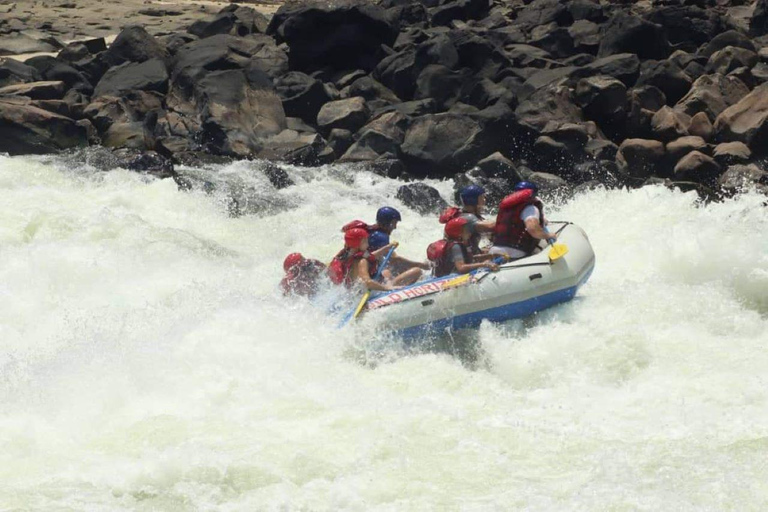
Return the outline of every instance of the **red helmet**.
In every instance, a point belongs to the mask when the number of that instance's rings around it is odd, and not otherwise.
[[[446,226],[444,230],[445,236],[450,239],[460,239],[465,225],[469,224],[466,218],[460,217],[456,217],[449,221]]]
[[[304,257],[299,253],[290,253],[285,259],[283,265],[285,271],[287,272],[295,266],[299,264],[304,261]]]
[[[354,228],[347,230],[344,234],[344,240],[346,245],[351,248],[359,248],[363,240],[367,239],[369,235],[368,231],[364,229],[360,228]]]

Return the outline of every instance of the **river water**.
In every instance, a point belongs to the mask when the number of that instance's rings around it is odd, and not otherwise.
[[[702,208],[694,195],[653,187],[636,190],[598,190],[579,195],[549,214],[551,219],[575,221],[588,232],[599,259],[594,275],[575,300],[524,321],[484,326],[475,334],[407,348],[349,330],[338,331],[322,311],[303,301],[285,301],[277,291],[283,255],[295,250],[327,261],[340,246],[339,226],[356,217],[371,221],[377,207],[387,203],[402,209],[405,218],[396,232],[403,255],[422,259],[426,245],[440,236],[439,224],[404,207],[393,197],[400,183],[342,167],[289,170],[297,186],[274,192],[255,163],[241,162],[213,170],[184,170],[211,183],[183,193],[172,180],[156,180],[125,171],[100,172],[79,158],[0,158],[0,510],[226,510],[483,511],[512,510],[765,510],[768,505],[768,212],[761,197],[751,194]],[[434,183],[447,199],[452,183]]]

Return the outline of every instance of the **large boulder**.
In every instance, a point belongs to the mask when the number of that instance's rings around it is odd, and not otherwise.
[[[691,88],[692,82],[691,78],[674,62],[670,60],[663,60],[661,61],[648,61],[643,63],[640,76],[637,82],[637,86],[644,85],[651,85],[656,87],[664,93],[667,100],[670,104],[674,104],[684,96]]]
[[[0,87],[0,96],[23,96],[38,100],[45,100],[62,99],[65,93],[65,86],[64,82],[58,81],[44,81],[38,82],[25,83]]]
[[[88,145],[88,137],[87,130],[72,119],[32,106],[28,98],[0,98],[0,147],[0,151],[13,155],[52,153],[61,150]]]
[[[707,148],[707,144],[701,137],[695,136],[685,136],[670,142],[666,146],[666,152],[670,160],[674,162],[679,161],[682,157],[691,152],[696,151],[706,152]]]
[[[199,20],[195,22],[189,27],[188,32],[202,39],[210,36],[221,34],[229,34],[237,36],[244,36],[253,33],[263,33],[266,31],[269,21],[264,15],[249,7],[240,6],[235,4],[224,8],[212,18],[207,20]]]
[[[691,120],[690,116],[682,112],[674,110],[668,106],[664,106],[655,113],[651,120],[651,128],[654,135],[657,139],[664,141],[670,141],[688,135],[688,130]]]
[[[529,32],[537,27],[553,23],[562,26],[567,26],[573,23],[573,16],[564,2],[557,0],[534,0],[520,10],[517,15],[514,24]]]
[[[671,51],[666,32],[662,26],[645,20],[639,17],[623,12],[619,12],[611,18],[604,28],[603,36],[598,53],[598,58],[621,53],[632,53],[643,59],[665,59]]]
[[[379,53],[381,45],[392,46],[398,34],[397,21],[393,14],[376,5],[345,0],[328,1],[308,0],[295,0],[284,4],[274,15],[266,32],[274,36],[278,41],[287,43],[290,49],[290,63],[293,70],[311,71],[327,67],[340,70],[355,69],[372,70],[381,57]]]
[[[113,66],[121,64],[125,62],[143,62],[152,59],[159,59],[166,62],[169,61],[170,56],[168,51],[162,43],[147,32],[142,26],[136,25],[130,25],[123,29],[107,50],[105,54],[105,58],[109,65]]]
[[[154,91],[165,94],[168,89],[169,76],[164,62],[158,59],[152,59],[140,63],[126,62],[107,71],[97,85],[94,91],[94,96],[111,95],[119,95],[122,91],[137,90]]]
[[[575,70],[571,75],[575,78],[581,78],[601,75],[616,78],[629,87],[635,84],[638,78],[640,70],[640,60],[637,55],[627,53],[623,53],[597,59]]]
[[[702,56],[708,58],[718,51],[730,46],[742,48],[752,51],[757,51],[757,49],[752,41],[749,37],[738,31],[734,30],[729,30],[718,35],[706,44],[699,52]]]
[[[322,82],[301,72],[290,72],[283,76],[275,82],[275,88],[283,102],[283,106],[287,116],[298,117],[309,123],[315,123],[319,112],[323,105],[328,102],[330,98]]]
[[[433,26],[444,26],[449,24],[455,20],[476,20],[484,18],[488,13],[490,5],[489,0],[454,0],[450,2],[446,2],[439,6],[431,9],[431,21]]]
[[[322,106],[317,117],[317,126],[328,132],[333,129],[342,129],[355,132],[364,125],[370,116],[370,112],[363,97],[355,97],[346,99],[329,102]]]
[[[714,128],[712,122],[705,112],[700,112],[692,116],[688,131],[691,136],[698,136],[706,141],[710,141],[714,135]]]
[[[699,151],[692,151],[683,157],[674,167],[674,173],[675,179],[680,180],[693,181],[705,184],[714,184],[722,171],[721,167],[713,158],[706,155]]]
[[[401,150],[416,174],[446,176],[465,167],[470,163],[476,161],[485,149],[485,136],[482,124],[466,115],[445,113],[445,114],[427,115],[414,119],[407,131]]]
[[[625,113],[627,106],[627,87],[617,79],[606,76],[596,76],[582,79],[576,84],[575,93],[575,99],[589,119],[600,121],[612,120],[620,117]]]
[[[666,29],[670,42],[674,45],[686,44],[696,48],[708,42],[723,30],[723,24],[719,15],[712,10],[707,10],[695,5],[660,5],[654,7],[646,16],[647,20],[662,26]]]
[[[0,59],[0,87],[22,83],[39,81],[42,77],[39,71],[35,68],[13,59],[9,58],[7,59]]]
[[[466,73],[451,70],[441,65],[437,65],[433,64],[426,67],[419,76],[416,81],[415,99],[424,99],[431,98],[435,100],[439,109],[445,110],[449,108],[458,100],[462,93],[462,89],[467,82],[468,77]]]
[[[692,116],[703,111],[711,120],[716,119],[719,114],[728,107],[736,103],[749,93],[749,89],[736,77],[714,74],[700,77],[694,83],[687,95],[678,102],[676,108]]]
[[[662,161],[665,156],[665,149],[664,144],[656,140],[638,139],[627,139],[620,144],[617,160],[621,166],[625,166],[630,177],[644,179],[652,175],[655,170],[657,165]]]
[[[264,76],[257,82],[248,79],[242,70],[215,71],[201,79],[196,90],[196,103],[202,123],[202,141],[214,152],[241,157],[251,156],[262,149],[267,138],[274,136],[286,129],[285,115],[281,101],[275,92],[268,77]]]
[[[571,122],[576,123],[583,121],[582,111],[573,101],[568,86],[561,84],[554,84],[537,91],[517,107],[515,113],[521,125],[535,132],[541,132],[550,121],[559,124]]]
[[[759,61],[757,52],[746,49],[733,46],[728,46],[716,52],[710,57],[705,69],[709,74],[716,73],[726,75],[739,68],[744,67],[751,68]]]
[[[753,13],[750,23],[749,28],[750,35],[755,36],[762,36],[768,34],[768,1],[764,0],[756,0]]]
[[[432,213],[438,213],[448,206],[447,202],[443,199],[435,188],[423,183],[414,183],[400,186],[395,197],[408,207],[414,210],[421,215],[426,215]]]
[[[718,183],[724,192],[728,194],[735,194],[743,192],[750,189],[756,189],[768,195],[768,172],[764,171],[754,164],[745,165],[741,164],[729,166],[727,170],[719,178]]]
[[[768,84],[763,84],[755,89],[737,103],[727,108],[717,117],[714,126],[718,140],[725,142],[734,141],[740,141],[746,143],[755,153],[764,153],[768,138]]]
[[[734,142],[727,142],[719,144],[713,149],[713,157],[718,163],[724,166],[748,162],[751,159],[752,153],[748,146],[741,142],[736,141]]]
[[[0,38],[0,56],[7,55],[18,55],[27,53],[48,52],[55,52],[58,48],[48,43],[21,33],[11,33]]]

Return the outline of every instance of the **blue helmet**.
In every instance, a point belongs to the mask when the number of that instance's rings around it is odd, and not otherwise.
[[[484,188],[478,185],[473,184],[466,187],[461,190],[460,195],[463,204],[467,206],[475,206],[478,204],[479,198],[482,195],[486,192]]]
[[[382,231],[375,231],[369,235],[369,250],[374,251],[389,244],[389,235]]]
[[[381,208],[377,211],[376,218],[376,222],[380,225],[388,225],[394,221],[402,221],[401,216],[399,212],[394,208],[387,206]]]
[[[515,185],[513,191],[529,190],[533,190],[534,195],[538,195],[538,187],[535,183],[526,181],[521,181]]]

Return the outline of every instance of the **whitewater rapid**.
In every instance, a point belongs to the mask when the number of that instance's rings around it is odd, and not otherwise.
[[[210,183],[181,192],[173,180],[157,180],[124,170],[102,172],[75,158],[0,158],[0,510],[415,510],[765,510],[768,505],[768,211],[763,198],[750,193],[718,204],[700,205],[695,196],[658,187],[582,193],[550,214],[550,219],[576,221],[589,235],[599,260],[594,275],[573,301],[524,321],[482,326],[479,333],[410,350],[346,330],[304,301],[287,301],[276,292],[284,255],[296,250],[327,261],[340,246],[339,226],[354,218],[372,221],[376,208],[389,203],[405,214],[395,236],[405,256],[422,259],[426,245],[440,236],[439,223],[406,208],[394,198],[399,182],[346,168],[288,169],[297,186],[275,192],[256,163],[241,162],[215,169],[184,169],[185,174]],[[452,183],[429,182],[450,199]]]

